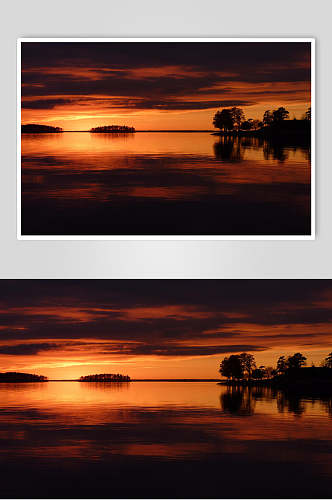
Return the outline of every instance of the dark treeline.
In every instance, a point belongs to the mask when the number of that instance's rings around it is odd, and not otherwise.
[[[115,374],[92,374],[94,375],[89,375],[80,377],[79,381],[82,382],[129,382],[131,378],[127,375]]]
[[[0,382],[45,382],[48,380],[46,376],[32,374],[16,372],[6,372],[4,373],[0,373]]]
[[[21,126],[21,132],[24,133],[58,133],[63,132],[63,129],[59,127],[55,127],[46,125],[34,124],[27,124]]]
[[[226,134],[237,135],[255,134],[259,135],[294,134],[310,134],[311,108],[309,108],[301,120],[294,119],[289,121],[289,111],[282,106],[275,110],[266,110],[261,120],[249,118],[247,120],[244,113],[241,108],[233,107],[231,108],[225,108],[217,112],[214,117],[213,122],[214,127],[219,129]]]
[[[92,133],[134,133],[136,128],[132,127],[115,125],[110,125],[108,126],[102,126],[91,128],[90,131]]]
[[[302,353],[296,353],[288,357],[280,356],[275,367],[269,366],[261,366],[257,367],[253,354],[244,353],[237,355],[233,355],[224,358],[220,364],[219,373],[227,379],[227,383],[237,385],[249,385],[256,384],[277,385],[281,387],[292,387],[301,389],[329,391],[332,393],[332,351],[321,363],[317,368],[314,364],[310,367],[305,367],[307,358]]]

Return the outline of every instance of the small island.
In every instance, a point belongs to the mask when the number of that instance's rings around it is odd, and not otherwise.
[[[33,382],[47,382],[48,378],[44,376],[40,375],[24,373],[16,372],[6,372],[4,373],[0,373],[0,383],[12,383]]]
[[[33,134],[38,133],[59,133],[63,132],[63,129],[59,127],[55,127],[46,125],[36,124],[26,124],[21,126],[21,132],[24,133],[29,133]]]
[[[81,376],[79,379],[80,382],[99,382],[103,383],[108,382],[129,382],[131,378],[127,375],[115,374],[95,374],[93,375]]]
[[[108,126],[102,126],[91,128],[90,131],[92,133],[116,133],[114,134],[123,133],[132,133],[136,132],[134,127],[114,125],[110,125]]]

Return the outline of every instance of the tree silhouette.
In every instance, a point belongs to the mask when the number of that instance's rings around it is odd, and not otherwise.
[[[12,382],[16,383],[27,382],[45,382],[48,380],[45,376],[26,373],[16,372],[6,372],[4,373],[0,373],[0,382],[7,382],[5,383]]]
[[[239,380],[243,378],[243,367],[242,362],[239,355],[232,355],[229,357],[225,357],[223,361],[220,363],[220,367],[219,372],[229,380],[230,379],[235,380],[233,379]]]
[[[328,354],[328,356],[324,359],[323,363],[322,363],[324,367],[328,368],[332,368],[332,352]]]
[[[306,364],[306,360],[307,358],[300,353],[296,353],[292,356],[289,356],[287,360],[288,368],[293,369],[298,369],[302,367]]]
[[[242,365],[244,373],[247,374],[248,380],[252,380],[251,379],[252,370],[256,368],[256,365],[255,360],[253,355],[246,353],[241,353],[240,358]]]
[[[288,367],[287,361],[285,357],[286,356],[280,356],[278,359],[277,363],[277,367],[276,369],[278,374],[284,374],[286,371]]]
[[[241,127],[242,130],[249,130],[253,129],[253,121],[252,119],[248,119],[248,120],[243,121]]]
[[[81,376],[79,380],[79,381],[84,382],[129,382],[131,378],[127,375],[115,374],[95,374],[93,375]]]
[[[244,113],[242,109],[237,107],[233,107],[230,109],[230,113],[232,117],[233,121],[233,126],[234,128],[234,123],[239,131],[241,128],[242,123],[245,119],[245,117]]]
[[[233,130],[234,126],[234,119],[231,110],[227,109],[222,109],[221,111],[217,111],[217,112],[214,117],[213,122],[214,127],[224,131],[228,131]]]
[[[132,127],[115,125],[111,125],[109,126],[103,126],[95,127],[90,129],[90,132],[95,133],[134,133],[136,128]]]
[[[275,124],[279,124],[283,121],[289,118],[289,113],[284,107],[280,107],[276,110],[274,110],[272,114],[273,118],[273,123]]]
[[[36,124],[23,124],[21,127],[21,132],[24,133],[59,133],[63,131],[63,129],[59,127],[55,127],[46,125]]]
[[[264,126],[270,126],[272,124],[273,120],[273,115],[271,111],[270,110],[266,110],[264,113],[263,118],[263,122]]]
[[[253,369],[252,374],[252,378],[257,380],[261,380],[266,377],[266,372],[264,367],[258,367],[260,368]]]

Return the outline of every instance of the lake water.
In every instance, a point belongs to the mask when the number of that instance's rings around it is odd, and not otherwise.
[[[33,235],[299,235],[310,234],[310,152],[306,145],[273,143],[253,138],[220,138],[209,133],[142,133],[126,135],[77,133],[49,134],[22,134],[22,235]]]
[[[51,382],[33,384],[0,384],[0,433],[1,497],[50,498],[84,497],[131,498],[330,498],[332,489],[332,398],[288,398],[281,392],[273,393],[270,389],[231,390],[212,382],[133,382],[125,384],[101,384],[70,382]]]

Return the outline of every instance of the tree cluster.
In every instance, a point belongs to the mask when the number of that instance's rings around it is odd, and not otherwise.
[[[32,374],[16,372],[7,372],[3,373],[0,373],[0,382],[44,382],[48,380],[46,376]]]
[[[63,131],[64,130],[60,127],[55,127],[46,125],[34,124],[26,124],[21,126],[21,132],[24,133],[58,133]]]
[[[84,382],[129,382],[131,378],[127,375],[115,374],[95,374],[93,375],[89,375],[80,377],[79,381]]]
[[[329,353],[327,357],[323,360],[322,365],[324,367],[328,368],[332,368],[332,352],[330,353]]]
[[[290,373],[294,370],[298,370],[306,366],[307,358],[301,353],[298,352],[289,356],[280,356],[277,361],[276,367],[262,366],[257,367],[254,356],[250,354],[244,353],[237,355],[233,355],[224,358],[220,364],[219,372],[229,380],[237,381],[250,380],[257,380],[270,379]],[[332,351],[321,363],[321,367],[332,369]]]
[[[247,353],[243,353],[239,355],[233,355],[224,358],[220,365],[219,372],[228,379],[236,380],[251,379],[253,375],[253,372],[257,369],[254,357],[253,355]]]
[[[283,106],[271,111],[267,109],[264,113],[262,120],[259,120],[250,118],[246,119],[243,110],[237,107],[230,108],[225,108],[217,112],[214,117],[213,122],[214,127],[226,132],[237,131],[243,130],[241,131],[258,130],[266,127],[277,126],[289,118],[289,112]],[[311,121],[311,108],[309,108],[306,113],[304,119]]]
[[[90,132],[95,133],[134,133],[136,128],[132,127],[115,125],[111,125],[109,126],[103,126],[95,127],[90,129]]]
[[[294,355],[286,357],[284,356],[280,356],[277,362],[277,365],[276,370],[277,374],[283,374],[287,372],[287,370],[292,369],[297,369],[301,368],[306,365],[306,360],[307,358],[300,353],[295,353]]]

